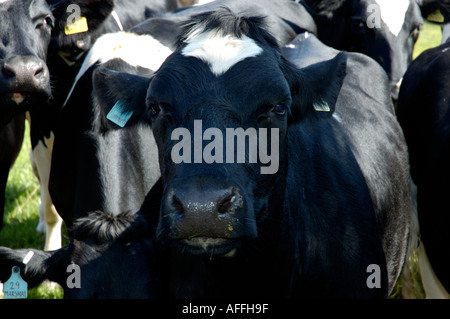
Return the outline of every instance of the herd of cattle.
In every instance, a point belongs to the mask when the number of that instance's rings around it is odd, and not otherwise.
[[[175,0],[0,0],[0,227],[3,220],[4,195],[8,173],[23,143],[25,119],[29,120],[32,149],[30,159],[40,183],[41,198],[39,230],[46,232],[45,250],[0,248],[0,282],[6,281],[16,265],[30,288],[47,279],[61,284],[66,298],[387,298],[393,290],[411,249],[418,249],[423,282],[428,297],[449,297],[450,282],[444,250],[448,241],[446,195],[450,190],[450,107],[450,42],[425,52],[412,62],[412,51],[424,19],[430,14],[439,15],[441,23],[450,22],[450,0],[217,0],[204,4]],[[261,174],[266,154],[263,146],[272,150],[270,158],[277,157],[276,172]],[[77,264],[81,275],[78,287],[67,285],[67,266]],[[61,248],[61,223],[68,226],[70,243]],[[260,149],[256,161],[251,153],[253,130]],[[413,225],[417,215],[420,227],[420,246],[413,240],[418,234]],[[239,144],[239,132],[244,132],[244,145]]]

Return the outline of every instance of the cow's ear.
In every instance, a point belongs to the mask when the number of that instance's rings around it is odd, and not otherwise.
[[[441,24],[445,24],[450,22],[450,0],[416,0],[416,1],[420,7],[422,15],[424,18],[431,22]]]
[[[308,116],[323,117],[331,116],[335,109],[335,105],[346,74],[347,54],[342,52],[332,59],[325,61],[313,64],[304,68],[299,69],[289,62],[286,61],[285,74],[287,80],[290,86],[292,98],[292,120],[300,119]]]
[[[150,82],[150,78],[112,70],[100,67],[94,72],[93,79],[93,90],[94,102],[102,113],[103,127],[111,129],[118,128],[122,128],[126,126],[130,126],[137,122],[146,121],[146,108],[145,101],[147,89]]]
[[[111,14],[114,8],[114,0],[47,0],[51,6],[55,21],[52,33],[52,40],[51,45],[54,49],[58,49],[62,51],[80,50],[87,51],[91,46],[95,40],[93,36]],[[70,60],[75,57],[69,57]]]
[[[63,32],[65,32],[66,26],[77,20],[84,17],[86,20],[88,29],[92,29],[94,30],[101,26],[113,11],[115,5],[114,0],[49,0],[48,1],[53,8],[52,11],[57,23],[56,27]],[[72,32],[82,31],[74,26],[75,28]]]
[[[20,274],[23,280],[27,282],[29,288],[37,286],[45,280],[49,280],[64,285],[67,277],[66,269],[70,262],[69,253],[69,245],[54,251],[45,251],[33,249],[12,249],[5,247],[0,247],[0,281],[5,282],[9,279],[13,266],[17,266],[21,269]]]

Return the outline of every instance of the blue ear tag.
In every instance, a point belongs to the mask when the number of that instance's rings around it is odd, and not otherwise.
[[[127,109],[125,102],[126,101],[120,100],[118,100],[110,111],[107,115],[106,117],[111,121],[119,126],[123,128],[131,117],[134,111]]]
[[[27,298],[28,288],[27,282],[22,279],[20,275],[20,268],[16,266],[12,266],[12,273],[10,277],[4,284],[3,290],[4,294],[4,299],[22,299]]]

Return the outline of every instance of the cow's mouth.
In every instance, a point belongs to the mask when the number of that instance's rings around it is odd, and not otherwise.
[[[50,98],[50,94],[48,92],[42,91],[29,92],[23,91],[17,91],[15,92],[6,92],[0,96],[3,105],[5,104],[14,105],[18,105],[20,106],[26,104],[32,103],[33,101],[36,102],[46,101]]]
[[[6,107],[10,107],[13,113],[20,113],[29,110],[35,106],[39,106],[47,102],[51,99],[51,94],[43,90],[31,92],[25,91],[14,91],[6,92],[0,95],[0,99],[1,105]]]
[[[27,95],[19,92],[15,92],[17,93],[11,93],[10,96],[11,96],[10,99],[17,104],[20,104],[26,99]]]
[[[181,251],[187,252],[198,255],[220,256],[231,257],[240,245],[240,240],[235,239],[217,238],[205,237],[199,236],[190,238],[177,240],[177,246],[183,250]]]

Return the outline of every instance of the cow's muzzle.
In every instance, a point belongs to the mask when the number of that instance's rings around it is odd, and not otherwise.
[[[202,252],[207,252],[214,248],[216,254],[226,253],[239,245],[241,239],[256,237],[256,225],[252,211],[244,194],[239,186],[223,178],[208,176],[197,176],[193,177],[172,180],[167,186],[163,195],[160,220],[158,227],[158,237],[175,240],[180,245],[187,247],[189,251]]]
[[[24,95],[30,95],[40,93],[50,96],[51,93],[49,72],[45,62],[38,58],[33,56],[14,56],[14,57],[4,60],[0,63],[0,77],[1,89],[4,95],[7,91],[11,94],[11,98],[19,105]]]

